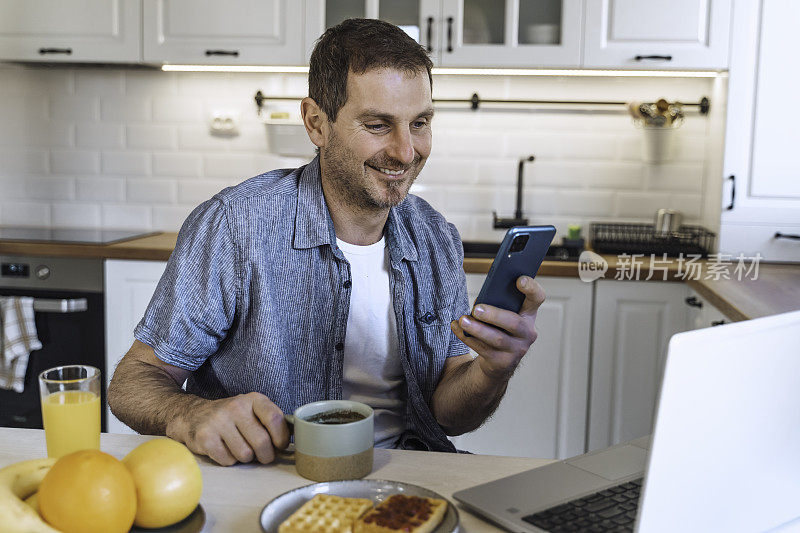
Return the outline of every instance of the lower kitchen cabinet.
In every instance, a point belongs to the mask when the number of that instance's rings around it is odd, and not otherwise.
[[[132,345],[134,329],[143,316],[157,285],[166,267],[166,262],[155,261],[108,260],[105,263],[106,350],[106,386],[108,386],[114,370],[119,362]],[[136,433],[116,418],[109,410],[107,416],[109,433]]]
[[[654,414],[668,342],[672,334],[687,330],[687,305],[688,289],[684,283],[598,280],[596,284],[593,331],[589,414],[588,451],[601,449],[614,444],[652,433]]]
[[[686,301],[688,308],[688,330],[700,329],[725,324],[733,321],[723,313],[694,290],[689,289]]]
[[[536,323],[538,338],[510,381],[505,397],[494,415],[478,430],[452,439],[457,447],[474,453],[545,458],[563,458],[583,453],[585,442],[589,355],[592,307],[592,285],[575,278],[536,277],[548,296],[538,313]],[[471,304],[480,290],[485,275],[466,274]]]

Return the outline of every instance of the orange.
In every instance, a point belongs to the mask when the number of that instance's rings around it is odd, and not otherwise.
[[[197,507],[202,491],[202,475],[194,455],[183,444],[168,438],[158,438],[143,443],[130,452],[122,461],[132,474],[137,493],[137,511],[135,519],[135,526],[146,528],[158,528],[171,525],[187,517]]]
[[[130,530],[136,513],[136,489],[131,475],[123,463],[110,455],[98,450],[82,450],[60,457],[43,479],[38,492],[39,508],[43,518],[52,526],[66,533],[123,533]]]

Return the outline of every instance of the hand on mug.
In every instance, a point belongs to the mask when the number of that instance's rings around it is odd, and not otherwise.
[[[255,459],[264,464],[272,462],[276,456],[276,450],[284,449],[288,446],[290,433],[281,409],[261,393],[253,392],[233,397],[207,401],[183,416],[177,426],[184,429],[172,431],[168,428],[168,436],[184,442],[191,451],[205,455],[221,465],[229,466],[237,462],[248,463]]]

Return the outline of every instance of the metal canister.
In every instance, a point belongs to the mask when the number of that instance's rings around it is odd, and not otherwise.
[[[682,213],[678,211],[670,209],[660,209],[656,212],[654,230],[655,234],[660,235],[669,235],[678,231],[682,222]]]

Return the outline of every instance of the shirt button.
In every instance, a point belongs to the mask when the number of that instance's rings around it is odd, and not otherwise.
[[[346,289],[349,289],[352,285],[352,284],[351,280],[347,280],[343,283],[343,287]]]
[[[344,347],[344,344],[341,342],[340,342],[336,344],[335,349],[338,351],[342,351]]]

